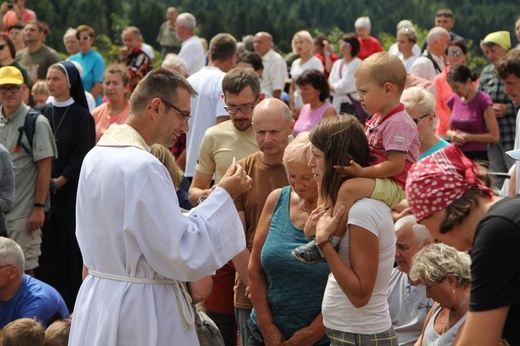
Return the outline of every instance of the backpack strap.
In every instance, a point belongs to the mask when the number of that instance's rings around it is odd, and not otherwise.
[[[22,148],[29,156],[31,152],[34,137],[37,117],[42,113],[32,108],[30,108],[27,113],[24,121],[24,125],[18,128],[19,134],[16,144],[17,148]],[[28,146],[22,142],[23,135],[25,132],[27,139],[30,145]]]

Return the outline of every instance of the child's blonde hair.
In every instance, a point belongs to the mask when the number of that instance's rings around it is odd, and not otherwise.
[[[54,322],[46,329],[45,334],[45,339],[44,346],[68,346],[69,335],[71,326],[71,319],[64,319],[62,320],[58,320]]]
[[[49,96],[48,87],[47,89],[46,81],[40,80],[38,82],[37,80],[33,86],[32,85],[31,91],[32,95],[40,94],[43,95]]]
[[[372,55],[364,60],[358,67],[355,72],[354,76],[358,75],[362,73],[367,73],[369,77],[377,82],[382,87],[388,82],[396,86],[399,98],[406,85],[407,73],[403,63],[399,58],[391,54],[384,52],[380,52]]]
[[[178,188],[182,180],[183,176],[183,172],[177,164],[175,158],[173,154],[169,149],[164,146],[160,144],[153,144],[151,147],[151,154],[155,156],[167,169],[176,188]]]
[[[7,324],[0,335],[0,345],[7,346],[24,346],[28,345],[35,346],[43,346],[45,337],[45,333],[41,324],[36,319],[26,318],[21,318]]]

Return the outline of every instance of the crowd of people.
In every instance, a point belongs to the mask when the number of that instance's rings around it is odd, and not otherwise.
[[[205,311],[220,333],[218,345],[520,345],[520,266],[515,248],[520,242],[519,196],[520,124],[520,48],[513,48],[508,30],[492,32],[480,40],[481,50],[490,63],[479,76],[467,66],[468,49],[465,39],[453,32],[454,12],[439,9],[421,49],[413,22],[402,19],[396,26],[396,43],[386,52],[371,31],[370,17],[359,17],[337,43],[303,29],[293,35],[291,59],[278,52],[272,34],[264,31],[244,37],[242,43],[226,32],[207,40],[196,35],[197,19],[170,6],[157,37],[162,67],[153,68],[154,53],[135,25],[121,30],[122,48],[117,62],[108,61],[95,50],[96,31],[86,23],[67,30],[63,38],[68,59],[61,61],[58,52],[44,43],[49,28],[20,0],[0,5],[0,184],[0,345],[198,345],[197,309]],[[520,42],[520,17],[515,28]]]

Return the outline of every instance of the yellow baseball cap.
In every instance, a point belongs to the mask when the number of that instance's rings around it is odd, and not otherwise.
[[[20,85],[24,84],[24,82],[23,77],[21,71],[17,68],[13,66],[7,66],[0,68],[0,85],[12,84],[16,85]]]

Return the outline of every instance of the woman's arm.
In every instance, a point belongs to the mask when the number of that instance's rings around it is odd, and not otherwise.
[[[336,229],[342,216],[345,212],[345,207],[341,206],[335,216],[331,217],[331,208],[321,218],[316,227],[316,240],[320,247],[338,284],[354,307],[360,308],[366,305],[369,301],[372,295],[377,275],[379,263],[379,241],[377,236],[362,227],[350,224],[349,227],[349,255],[351,266],[347,265],[342,259],[338,253],[326,239],[330,232],[330,228]]]
[[[279,342],[281,344],[285,339],[283,335],[275,324],[269,305],[267,298],[267,281],[263,266],[260,257],[262,249],[268,234],[275,206],[282,189],[277,189],[269,195],[264,206],[256,231],[248,268],[250,295],[256,314],[258,323],[262,332],[266,344]]]
[[[475,134],[467,133],[460,131],[456,131],[452,139],[456,143],[454,144],[460,145],[471,142],[480,143],[498,143],[500,137],[498,124],[492,104],[486,108],[484,114],[484,118],[488,132],[481,134]]]
[[[313,321],[309,326],[300,329],[295,332],[284,344],[290,346],[307,346],[311,346],[319,340],[326,334],[326,330],[323,324],[323,316],[321,312]]]

